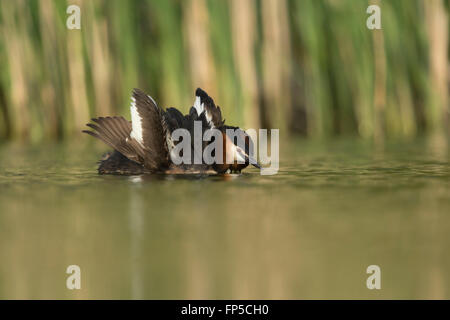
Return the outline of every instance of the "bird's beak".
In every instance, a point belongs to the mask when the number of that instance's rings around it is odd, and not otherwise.
[[[244,161],[249,163],[256,167],[256,168],[261,169],[261,167],[257,161],[254,157],[250,156],[240,148],[238,146],[236,149],[237,153],[237,157],[242,161]]]
[[[261,167],[257,161],[257,160],[252,157],[248,156],[245,158],[248,159],[249,163],[253,165],[255,167],[259,169],[261,169]]]

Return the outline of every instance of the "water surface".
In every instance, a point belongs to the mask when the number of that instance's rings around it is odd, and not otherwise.
[[[378,146],[354,140],[316,142],[297,140],[282,144],[280,170],[275,176],[260,176],[256,169],[247,170],[244,174],[219,177],[97,176],[95,163],[107,148],[100,144],[65,143],[30,146],[11,144],[0,146],[0,298],[125,299],[133,298],[172,299],[236,299],[375,298],[450,298],[450,280],[447,274],[450,269],[450,166],[449,145],[440,139],[424,139],[419,141],[392,143]],[[67,290],[65,269],[72,264],[81,266],[82,290]],[[368,290],[366,286],[366,267],[373,264],[381,266],[382,290]]]

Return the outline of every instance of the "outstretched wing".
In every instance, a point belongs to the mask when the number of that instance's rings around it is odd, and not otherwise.
[[[132,127],[131,123],[122,117],[100,117],[91,119],[93,122],[86,125],[95,131],[82,130],[83,132],[99,139],[131,160],[143,164],[143,157],[144,153],[142,148],[136,142],[132,143],[129,139]]]
[[[91,119],[95,124],[86,124],[95,131],[82,131],[101,140],[125,156],[129,159],[138,163],[150,170],[156,171],[166,168],[169,164],[169,160],[166,141],[166,123],[163,116],[164,111],[158,107],[153,99],[138,89],[133,89],[132,101],[130,109],[132,121],[130,122],[122,117],[103,117]]]
[[[204,91],[200,88],[197,88],[196,92],[196,96],[193,108],[194,108],[199,118],[204,118],[207,125],[211,128],[218,127],[222,126],[225,123],[223,122],[220,107],[216,106],[213,99]]]
[[[134,89],[133,92],[131,108],[132,126],[130,137],[135,140],[141,145],[145,152],[145,156],[144,158],[146,165],[159,168],[169,166],[168,148],[166,142],[167,126],[164,116],[164,111],[160,108],[159,108],[154,100],[139,89]]]

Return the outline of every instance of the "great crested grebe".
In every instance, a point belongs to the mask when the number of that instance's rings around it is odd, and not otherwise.
[[[83,132],[100,139],[115,150],[102,157],[98,169],[99,174],[120,174],[131,175],[147,173],[164,173],[168,174],[189,173],[239,173],[250,163],[260,169],[259,164],[250,156],[251,138],[240,128],[226,125],[222,117],[220,107],[216,106],[212,98],[208,94],[198,87],[194,104],[190,109],[189,114],[183,115],[177,108],[168,108],[164,110],[156,104],[155,100],[138,89],[133,89],[131,108],[131,122],[122,117],[100,117],[92,119],[93,123],[86,124],[94,131],[83,130]],[[194,146],[195,135],[204,134],[207,129],[215,129],[219,130],[223,140],[222,146],[223,148],[222,157],[217,161],[206,163],[202,157],[200,162],[193,162],[195,153],[199,153]],[[192,137],[190,146],[191,160],[187,163],[175,164],[172,159],[171,154],[178,142],[171,137],[176,129],[186,129]],[[213,140],[201,143],[201,153]],[[201,124],[202,131],[197,133],[195,129],[196,122]],[[241,139],[240,144],[236,141]]]

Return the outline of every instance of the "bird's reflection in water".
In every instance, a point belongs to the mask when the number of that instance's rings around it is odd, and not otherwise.
[[[239,173],[240,174],[231,173],[233,174],[226,173],[228,174],[199,174],[194,173],[192,174],[149,174],[137,175],[129,176],[128,179],[132,182],[138,184],[145,182],[156,181],[165,181],[188,180],[186,181],[193,180],[203,180],[208,179],[212,181],[230,181],[249,176],[249,174]]]
[[[142,264],[141,263],[143,253],[142,247],[144,220],[144,208],[142,194],[139,189],[143,180],[141,176],[130,176],[129,178],[132,183],[130,186],[130,196],[128,216],[129,216],[130,240],[130,260],[131,290],[131,299],[143,299],[143,294]]]

